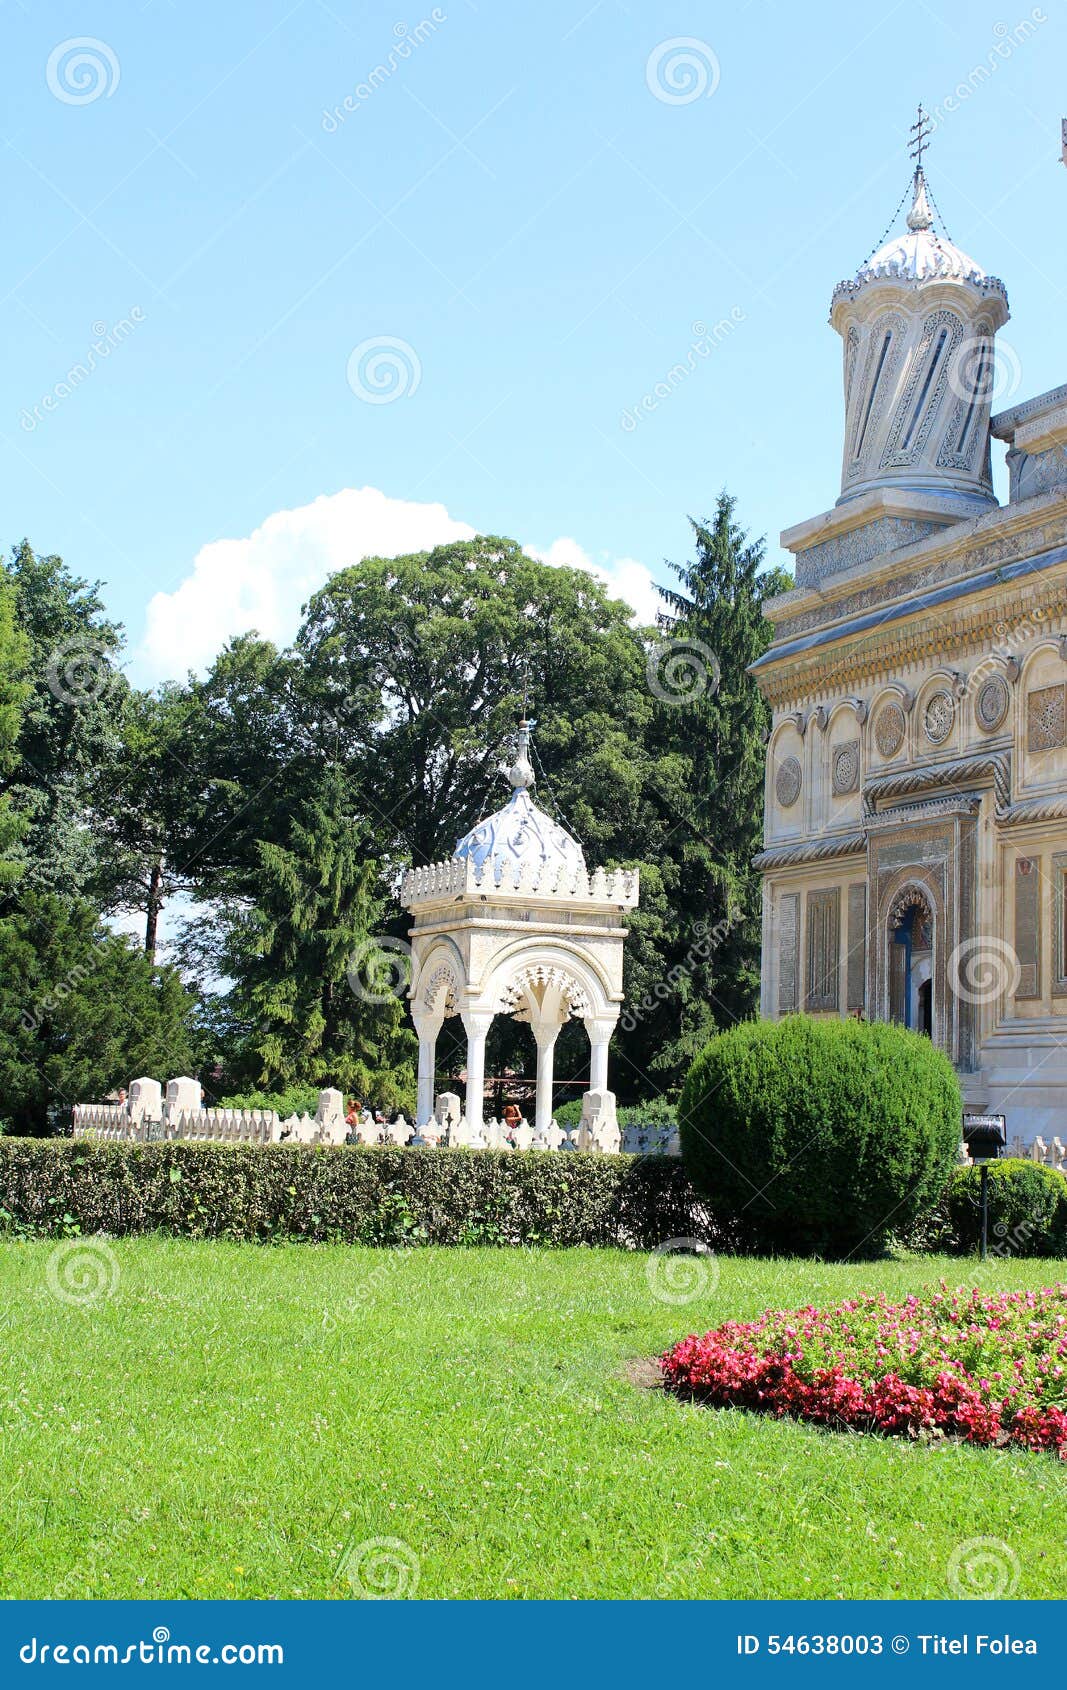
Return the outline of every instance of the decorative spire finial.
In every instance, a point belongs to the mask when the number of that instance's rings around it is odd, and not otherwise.
[[[916,161],[913,182],[913,203],[906,219],[907,227],[914,232],[929,229],[933,226],[933,215],[927,192],[922,162],[923,154],[927,147],[932,129],[932,124],[920,102],[916,123],[909,130],[911,139],[910,156]]]
[[[519,721],[516,760],[508,772],[509,783],[516,790],[527,790],[535,784],[536,777],[529,755],[531,732],[536,724],[524,717]]]

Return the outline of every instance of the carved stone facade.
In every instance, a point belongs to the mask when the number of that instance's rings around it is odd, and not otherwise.
[[[969,1105],[1006,1112],[1009,1137],[1027,1144],[1061,1134],[1067,1108],[1067,386],[990,419],[983,407],[997,330],[1008,314],[1003,286],[932,231],[922,176],[917,174],[910,230],[835,293],[833,321],[845,344],[846,438],[841,499],[832,511],[791,528],[781,538],[797,557],[797,587],[768,605],[775,641],[752,669],[774,711],[767,755],[765,848],[756,860],[764,875],[763,1013],[851,1014],[899,1021],[931,1036],[958,1066]],[[991,435],[1009,446],[1010,502],[994,504],[988,474]],[[964,367],[983,374],[970,405],[958,371]]]

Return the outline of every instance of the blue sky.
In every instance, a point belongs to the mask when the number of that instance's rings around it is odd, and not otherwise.
[[[144,679],[183,673],[241,625],[290,634],[300,599],[333,568],[366,550],[411,549],[471,529],[508,533],[539,552],[599,565],[639,603],[664,559],[687,552],[686,513],[706,514],[725,485],[775,558],[779,529],[832,505],[839,487],[840,345],[826,321],[832,287],[875,247],[909,178],[905,136],[919,98],[939,116],[926,164],[951,236],[1009,287],[1003,405],[1067,380],[1063,301],[1067,174],[1058,160],[1066,24],[1062,7],[966,1],[845,6],[556,3],[270,0],[8,3],[4,5],[5,405],[0,427],[5,546],[23,536],[105,584],[108,606],[128,624],[134,672]],[[654,408],[633,412],[678,363],[693,365]],[[66,381],[102,340],[86,379]],[[711,350],[697,329],[725,323]]]

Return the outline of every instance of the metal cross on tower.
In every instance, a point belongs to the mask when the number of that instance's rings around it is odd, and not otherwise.
[[[911,157],[916,160],[916,172],[921,172],[923,154],[928,145],[933,126],[921,103],[918,107],[918,115],[917,122],[911,126],[909,133],[911,138],[909,151]]]

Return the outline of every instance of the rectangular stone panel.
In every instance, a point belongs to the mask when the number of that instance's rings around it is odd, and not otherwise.
[[[1067,735],[1067,689],[1063,683],[1033,690],[1027,694],[1027,744],[1029,752],[1038,752],[1064,746]]]
[[[1052,855],[1053,889],[1053,921],[1054,925],[1052,951],[1053,961],[1053,974],[1052,991],[1058,995],[1067,995],[1067,932],[1065,926],[1067,912],[1067,852],[1060,852]]]
[[[846,1011],[851,1012],[865,1007],[866,931],[866,884],[856,883],[848,887],[846,943],[847,947],[846,972]]]
[[[835,888],[808,892],[806,906],[807,948],[807,1008],[811,1011],[836,1011],[839,1006],[839,968],[840,890]]]
[[[1015,861],[1014,888],[1014,910],[1015,922],[1014,945],[1019,967],[1019,977],[1015,994],[1016,998],[1035,998],[1040,996],[1040,897],[1041,885],[1040,862],[1037,858],[1021,857]]]
[[[778,908],[778,1013],[782,1015],[794,1012],[798,1006],[799,914],[800,910],[799,893],[785,893],[780,896]]]
[[[950,854],[952,840],[947,835],[919,836],[911,834],[904,840],[890,840],[879,843],[877,853],[878,868],[880,873],[901,867],[940,862]]]

